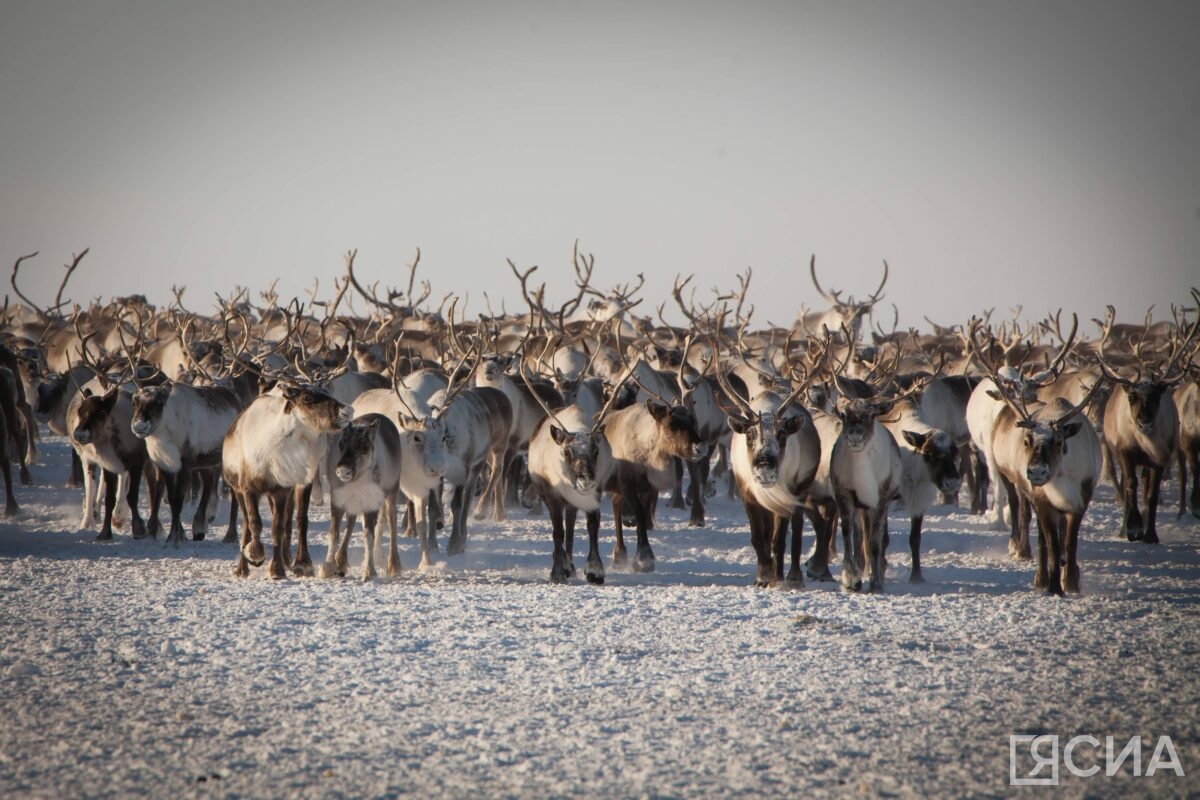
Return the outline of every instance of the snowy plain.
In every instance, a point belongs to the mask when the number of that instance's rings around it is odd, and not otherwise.
[[[551,586],[549,522],[517,510],[506,523],[474,522],[467,552],[419,573],[416,540],[401,540],[403,576],[363,584],[354,577],[340,580],[233,578],[234,546],[221,543],[226,500],[208,539],[175,548],[120,533],[110,543],[78,530],[79,491],[63,489],[69,445],[51,436],[43,441],[33,487],[17,487],[22,514],[0,525],[0,797],[526,797],[1037,796],[1197,796],[1200,782],[1200,521],[1175,518],[1177,488],[1169,484],[1156,547],[1120,541],[1111,488],[1103,485],[1084,523],[1080,552],[1083,595],[1053,599],[1031,589],[1033,567],[1007,558],[1006,534],[957,509],[939,508],[925,521],[924,585],[908,585],[907,518],[893,508],[887,594],[865,597],[809,581],[801,591],[753,589],[754,561],[741,505],[721,494],[710,502],[708,528],[687,528],[687,512],[660,507],[653,541],[658,571],[637,576],[611,567],[611,516],[601,523],[607,584]],[[1152,777],[1104,776],[1102,753],[1076,762],[1102,764],[1099,775],[1079,779],[1063,770],[1057,789],[1009,787],[1009,736],[1036,733],[1143,739],[1143,772],[1159,736],[1170,735],[1186,776],[1162,770]],[[313,507],[313,559],[324,558],[328,509]],[[350,555],[353,576],[363,550],[358,534]],[[586,537],[576,543],[576,565],[586,556]]]

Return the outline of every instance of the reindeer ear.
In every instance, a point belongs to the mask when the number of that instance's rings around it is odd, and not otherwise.
[[[283,397],[289,401],[293,401],[300,395],[301,391],[299,387],[286,384],[282,386],[282,391]]]
[[[381,417],[375,416],[365,423],[365,427],[367,431],[372,437],[376,435],[381,421]]]
[[[294,404],[291,400],[287,400],[284,407],[283,412],[285,414],[291,414],[294,409]]]
[[[109,409],[115,406],[119,395],[119,387],[114,386],[100,399],[103,406]]]
[[[595,426],[594,433],[595,437],[603,437],[606,427],[606,423],[602,422]]]
[[[780,422],[780,433],[783,438],[789,437],[797,432],[803,426],[804,420],[803,416],[797,414],[792,416],[786,417]]]
[[[1069,439],[1078,434],[1082,427],[1082,421],[1077,421],[1075,422],[1068,423],[1060,427],[1061,432],[1064,440]]]
[[[915,449],[920,450],[928,440],[929,434],[923,434],[907,430],[902,430],[902,434],[905,440]]]
[[[671,408],[652,399],[648,398],[645,402],[648,409],[654,419],[660,421],[669,416]]]
[[[87,397],[92,397],[93,395],[91,388],[85,387],[82,391],[82,396],[86,398]]]
[[[727,419],[728,425],[733,432],[740,434],[745,434],[751,429],[751,424],[747,419],[735,414],[731,414]]]

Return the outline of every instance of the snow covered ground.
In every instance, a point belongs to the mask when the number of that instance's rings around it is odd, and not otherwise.
[[[907,521],[893,513],[888,594],[863,597],[811,582],[800,592],[753,589],[754,560],[740,504],[720,498],[711,505],[709,528],[687,529],[685,513],[660,507],[656,573],[640,576],[612,570],[609,515],[601,532],[608,584],[551,586],[548,523],[519,514],[505,524],[475,523],[467,555],[377,582],[231,578],[235,549],[218,541],[224,529],[177,549],[120,535],[104,544],[77,530],[79,493],[63,489],[67,444],[45,441],[35,487],[18,487],[22,516],[0,525],[0,797],[363,797],[367,796],[526,797],[708,797],[1004,795],[1008,795],[1010,734],[1112,735],[1120,748],[1134,735],[1144,736],[1143,772],[1159,736],[1170,735],[1186,775],[1104,776],[1102,752],[1076,751],[1079,766],[1101,763],[1101,773],[1085,780],[1062,771],[1059,789],[1019,789],[1024,794],[1195,796],[1200,783],[1200,522],[1175,520],[1176,492],[1172,483],[1158,547],[1120,542],[1110,489],[1103,487],[1085,522],[1080,552],[1083,595],[1054,600],[1031,590],[1032,566],[1007,559],[1005,535],[947,508],[926,520],[924,586],[908,586]],[[323,558],[328,509],[314,509],[314,559]],[[419,561],[414,540],[401,541],[405,566]]]

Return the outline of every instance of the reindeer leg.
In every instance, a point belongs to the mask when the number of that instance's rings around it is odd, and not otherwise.
[[[287,549],[288,507],[292,490],[284,489],[273,490],[268,495],[272,517],[272,556],[268,565],[267,578],[273,580],[279,580],[286,577]]]
[[[612,491],[611,496],[613,509],[615,544],[611,559],[614,565],[624,565],[628,558],[623,533],[623,497],[619,491]]]
[[[668,503],[668,507],[674,509],[683,509],[685,506],[682,489],[684,469],[684,464],[681,458],[676,457],[674,460],[675,476],[675,481],[672,489],[672,493]]]
[[[1138,491],[1136,467],[1130,458],[1122,456],[1120,466],[1122,474],[1122,493],[1124,501],[1124,511],[1122,529],[1128,541],[1136,541],[1142,538],[1143,530],[1143,520],[1138,505]]]
[[[239,503],[236,497],[231,491],[230,504],[229,519],[226,533],[222,540],[223,543],[228,543],[237,542],[239,538],[237,527],[237,520],[239,507]]]
[[[770,548],[767,539],[767,517],[771,516],[747,494],[743,492],[743,502],[750,531],[751,544],[756,556],[756,569],[755,586],[760,589],[770,584],[772,572]]]
[[[184,540],[184,532],[181,519],[182,507],[187,481],[186,471],[182,470],[177,473],[164,473],[169,507],[171,516],[170,531],[166,539],[167,543],[177,546]]]
[[[1156,520],[1164,469],[1156,466],[1144,468],[1145,485],[1144,490],[1146,513],[1146,526],[1142,541],[1148,544],[1156,544],[1160,542],[1156,529]]]
[[[387,576],[394,577],[399,575],[402,569],[398,549],[397,539],[398,535],[397,512],[399,490],[397,489],[387,497],[385,504],[390,533],[390,543],[387,564]]]
[[[100,533],[96,536],[96,540],[111,540],[113,536],[113,516],[116,503],[118,485],[117,474],[105,470],[103,474],[105,482],[105,504],[103,521]]]
[[[297,549],[295,558],[292,564],[293,574],[299,577],[311,577],[315,575],[308,547],[309,512],[312,490],[312,483],[302,487],[296,487],[293,491],[294,498],[293,502],[297,532]]]
[[[772,576],[770,585],[775,585],[783,581],[783,564],[787,541],[787,537],[791,516],[777,516],[769,513],[769,522],[771,533],[771,572]]]
[[[550,575],[550,582],[556,584],[566,584],[570,576],[569,561],[565,548],[564,503],[552,492],[547,492],[548,496],[545,500],[549,508],[549,514],[552,525],[552,540],[553,544],[552,567]]]
[[[376,572],[374,559],[375,553],[375,542],[379,532],[377,528],[380,520],[378,511],[364,513],[364,535],[366,542],[363,564],[362,582],[368,582],[376,577]]]
[[[353,514],[347,514],[345,518],[346,522],[345,530],[341,536],[340,541],[335,558],[335,563],[339,576],[344,577],[348,571],[348,548],[350,541],[357,519],[357,515]],[[370,541],[366,535],[364,522],[364,537],[369,545]]]
[[[711,450],[708,455],[696,462],[688,462],[687,467],[689,478],[688,500],[691,507],[689,527],[704,528],[706,520],[705,515],[704,491],[710,466]]]
[[[1179,477],[1179,510],[1177,514],[1177,519],[1182,518],[1187,512],[1187,484],[1188,472],[1187,455],[1181,445],[1177,450],[1176,455]]]
[[[10,459],[0,451],[0,471],[2,471],[6,492],[6,504],[4,513],[5,517],[14,517],[20,510],[20,509],[13,492],[13,486]]]
[[[1063,548],[1066,560],[1066,569],[1063,576],[1062,587],[1066,593],[1076,594],[1080,592],[1080,580],[1079,569],[1076,555],[1078,540],[1082,519],[1082,514],[1067,513],[1064,517],[1065,538]]]
[[[265,561],[265,551],[261,539],[263,527],[260,504],[261,495],[256,492],[247,492],[242,495],[243,515],[246,524],[243,539],[243,551],[250,565],[257,567],[262,565]]]
[[[856,554],[862,549],[856,546],[856,533],[855,529],[857,517],[851,498],[839,497],[838,502],[843,538],[843,563],[841,577],[841,583],[844,589],[851,591],[860,591],[862,586],[862,575]]]
[[[597,585],[602,585],[606,578],[605,570],[600,553],[598,538],[600,523],[600,514],[598,510],[586,513],[586,524],[589,542],[589,550],[585,573],[586,580],[590,583]]]
[[[1200,517],[1200,444],[1193,443],[1189,448],[1188,458],[1191,465],[1191,482],[1190,505],[1193,516]]]
[[[804,511],[798,507],[791,516],[790,522],[792,531],[790,565],[787,577],[787,583],[791,584],[798,588],[803,588],[803,571],[801,563],[801,558],[803,551],[802,536],[804,521]]]
[[[200,541],[204,539],[207,533],[209,514],[208,516],[209,504],[214,493],[215,476],[211,469],[201,469],[199,473],[201,484],[201,496],[192,521],[193,529],[193,541]]]
[[[433,562],[432,554],[437,552],[432,522],[428,519],[427,506],[427,499],[423,498],[419,500],[410,500],[420,546],[421,557],[418,569],[422,570],[431,566]]]
[[[813,551],[806,563],[806,572],[809,579],[816,581],[833,581],[829,567],[830,555],[830,543],[836,530],[834,511],[827,507],[832,504],[825,501],[811,501],[804,509],[813,525],[815,542]],[[799,549],[793,552],[794,561],[799,555]]]
[[[923,515],[911,517],[910,537],[909,541],[911,556],[911,572],[909,582],[913,584],[925,583],[921,568],[920,559],[920,550],[923,521]]]
[[[657,492],[652,487],[643,493],[634,493],[637,498],[635,509],[635,514],[637,518],[637,551],[631,566],[634,572],[653,572],[655,568],[655,557],[648,539],[647,531],[651,528],[652,509],[658,498]]]
[[[151,538],[156,538],[161,526],[157,518],[158,509],[161,502],[162,488],[160,484],[158,468],[148,459],[142,468],[141,473],[145,483],[148,502],[148,512],[142,535]]]
[[[564,546],[566,557],[566,561],[570,578],[574,578],[577,573],[573,560],[574,534],[577,520],[578,510],[572,506],[564,504],[565,522],[565,541]]]
[[[331,493],[331,518],[328,536],[327,554],[319,569],[319,576],[323,579],[330,579],[336,577],[344,577],[344,565],[340,571],[337,558],[340,545],[340,527],[343,514],[343,509],[333,502]]]
[[[140,515],[138,508],[138,501],[141,482],[144,470],[143,466],[138,466],[130,469],[128,473],[127,491],[125,497],[126,504],[129,510],[131,534],[134,539],[146,538],[146,527]]]

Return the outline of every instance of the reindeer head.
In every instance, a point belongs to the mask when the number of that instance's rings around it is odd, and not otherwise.
[[[144,438],[152,434],[158,427],[161,421],[165,406],[170,396],[173,384],[166,383],[161,385],[141,387],[135,391],[132,397],[132,416],[131,429],[134,434],[140,438]]]
[[[382,418],[377,415],[368,420],[353,421],[343,429],[336,442],[336,451],[338,455],[334,470],[334,474],[337,480],[343,483],[350,483],[370,464],[374,450],[376,436]]]
[[[750,418],[734,413],[728,419],[730,430],[745,436],[747,448],[751,458],[752,474],[761,487],[772,487],[778,482],[779,467],[784,455],[787,439],[803,427],[807,414],[796,414],[780,417],[772,412],[754,413]]]
[[[104,437],[104,431],[119,398],[119,388],[115,386],[102,395],[96,395],[85,389],[84,396],[77,409],[70,437],[79,445],[87,445],[101,441]]]
[[[665,445],[665,452],[690,462],[698,461],[708,454],[707,444],[700,438],[697,428],[697,421],[693,412],[685,406],[677,404],[667,405],[652,399],[646,399],[646,407],[657,425],[660,439]]]
[[[1076,414],[1074,409],[1067,414],[1055,419],[1043,421],[1041,412],[1033,418],[1020,420],[1015,424],[1026,431],[1022,438],[1022,446],[1026,462],[1026,476],[1032,486],[1037,487],[1045,485],[1057,473],[1063,455],[1068,451],[1068,441],[1080,431],[1083,423],[1079,421],[1067,421]]]
[[[940,491],[952,495],[957,493],[961,485],[961,477],[958,467],[958,452],[952,437],[944,431],[935,429],[924,434],[903,429],[902,434],[907,443],[921,456],[934,483]]]
[[[556,445],[560,448],[565,477],[569,478],[574,489],[582,494],[591,494],[597,492],[597,465],[600,454],[599,438],[603,435],[604,425],[600,424],[590,431],[571,432],[548,420],[551,436]]]
[[[877,418],[889,412],[893,405],[893,400],[860,399],[862,398],[850,399],[844,397],[839,399],[835,407],[835,413],[842,422],[842,434],[851,450],[857,452],[867,447],[873,436]]]
[[[283,384],[282,393],[285,400],[284,414],[293,414],[304,424],[316,431],[323,433],[331,433],[345,428],[353,418],[353,408],[338,401],[326,391],[311,384],[289,384]]]
[[[419,418],[400,412],[398,416],[399,427],[403,447],[411,449],[418,457],[427,476],[437,478],[445,475],[446,465],[446,443],[447,433],[445,420],[441,417],[429,416]]]
[[[61,373],[51,372],[43,375],[41,382],[37,386],[37,393],[34,411],[36,419],[44,424],[50,421],[54,407],[61,401],[69,385],[69,375]]]

